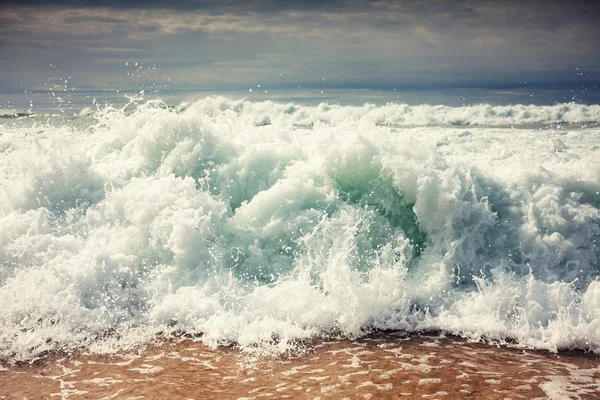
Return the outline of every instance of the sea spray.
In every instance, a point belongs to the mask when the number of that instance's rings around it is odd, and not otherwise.
[[[116,351],[168,332],[198,334],[209,345],[237,344],[246,350],[276,354],[294,349],[302,340],[331,335],[358,337],[374,329],[439,330],[474,338],[511,339],[522,345],[547,349],[572,348],[600,352],[599,220],[600,209],[600,106],[565,104],[552,106],[458,107],[397,105],[353,107],[321,104],[315,107],[206,98],[174,109],[161,102],[132,103],[122,109],[110,107],[80,117],[35,116],[0,120],[0,358],[14,361],[31,359],[52,350],[86,348],[96,352]]]

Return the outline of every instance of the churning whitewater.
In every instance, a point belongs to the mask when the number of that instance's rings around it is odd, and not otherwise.
[[[158,101],[133,102],[121,109],[110,107],[80,116],[34,116],[0,119],[0,358],[8,361],[31,360],[53,350],[68,351],[81,348],[96,352],[120,351],[162,335],[185,332],[200,335],[208,345],[238,344],[243,350],[276,354],[300,348],[306,339],[364,335],[375,329],[438,330],[467,337],[517,341],[520,345],[547,349],[574,348],[600,352],[600,127],[600,106],[575,105],[494,107],[485,105],[459,107],[398,105],[353,107],[345,106],[303,106],[209,97],[174,109]]]

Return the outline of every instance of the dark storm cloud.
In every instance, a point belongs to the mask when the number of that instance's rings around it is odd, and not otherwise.
[[[530,0],[526,1],[504,0],[489,1],[475,0],[334,0],[307,0],[301,1],[275,0],[173,0],[169,1],[161,0],[3,0],[4,7],[23,7],[80,8],[149,9],[161,9],[177,11],[204,11],[218,13],[224,13],[243,14],[248,12],[269,13],[294,10],[299,11],[367,11],[403,9],[423,16],[441,13],[450,14],[456,18],[479,16],[477,9],[483,6],[493,5],[494,9],[503,9],[510,13],[516,10],[531,9],[536,9],[541,20],[550,17],[557,20],[570,15],[588,16],[592,18],[600,12],[600,3],[595,0],[575,0],[571,1],[557,0],[552,1],[544,0]]]
[[[97,0],[93,1],[75,0],[5,0],[4,5],[34,7],[93,8],[138,9],[167,9],[177,11],[209,11],[217,13],[271,12],[278,12],[284,10],[311,10],[338,9],[342,7],[354,6],[362,8],[369,7],[368,2],[333,0],[315,0],[298,2],[294,1],[275,1],[253,0],[242,1],[238,0],[222,0],[218,1],[206,0],[183,0],[175,1],[153,0]]]
[[[374,84],[459,86],[464,85],[518,85],[524,82],[600,81],[598,45],[600,41],[600,1],[441,1],[260,1],[147,1],[5,0],[0,11],[0,47],[6,57],[0,67],[3,78],[0,90],[24,83],[36,86],[49,72],[48,65],[58,65],[62,73],[72,75],[85,84],[117,86],[172,77],[170,84],[185,87],[222,87],[232,82],[243,84],[262,82],[291,86],[299,84],[355,86]],[[129,61],[144,65],[146,72],[133,73]],[[148,73],[146,68],[157,65],[160,72]]]

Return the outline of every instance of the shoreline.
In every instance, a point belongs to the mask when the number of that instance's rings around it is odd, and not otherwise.
[[[150,344],[136,351],[115,355],[97,355],[75,354],[68,356],[52,355],[28,365],[3,366],[0,370],[0,399],[66,398],[71,399],[103,398],[186,399],[219,398],[230,399],[291,398],[337,398],[366,399],[432,398],[512,399],[523,398],[572,398],[591,399],[600,397],[600,355],[575,351],[550,352],[543,350],[530,350],[470,341],[456,337],[432,333],[408,336],[404,332],[378,333],[356,340],[320,340],[310,344],[302,355],[260,358],[252,358],[233,346],[211,349],[196,339],[171,340]]]

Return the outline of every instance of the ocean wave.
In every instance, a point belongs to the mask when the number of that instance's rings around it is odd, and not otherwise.
[[[0,119],[10,119],[26,117],[32,116],[33,114],[26,112],[22,112],[15,110],[0,110]]]
[[[485,104],[457,107],[438,105],[424,105],[390,104],[383,106],[368,104],[361,106],[351,106],[331,105],[324,103],[317,106],[301,106],[290,104],[282,104],[270,102],[249,102],[242,100],[233,101],[220,98],[215,98],[182,105],[177,109],[184,110],[191,108],[194,112],[217,113],[227,110],[235,112],[239,118],[252,118],[256,124],[275,123],[305,127],[311,127],[315,124],[335,125],[348,121],[356,121],[366,117],[378,125],[407,126],[454,125],[454,126],[469,125],[499,126],[549,124],[594,124],[600,122],[600,105],[585,105],[573,103],[558,104],[551,106],[521,105],[497,106]]]
[[[459,108],[401,105],[350,107],[321,105],[314,107],[208,98],[173,109],[157,101],[105,109],[84,120],[65,119],[59,124],[0,124],[0,359],[30,360],[49,351],[85,348],[98,352],[116,351],[166,332],[197,334],[209,345],[237,344],[246,351],[277,354],[295,349],[303,340],[335,334],[356,338],[375,329],[440,330],[472,338],[511,339],[524,346],[549,349],[574,348],[600,352],[600,285],[599,277],[600,157],[599,129],[510,129],[499,127],[516,123],[579,123],[599,120],[600,106],[575,105],[494,107],[485,105]],[[456,122],[479,126],[454,127]]]

